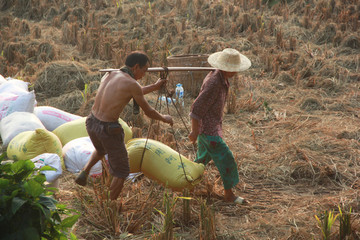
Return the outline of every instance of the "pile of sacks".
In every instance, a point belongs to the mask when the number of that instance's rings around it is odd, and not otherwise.
[[[48,165],[56,169],[56,171],[44,171],[47,181],[58,185],[58,179],[64,169],[77,174],[85,165],[94,151],[94,147],[87,133],[85,123],[86,117],[78,116],[50,106],[37,106],[34,91],[29,91],[27,82],[10,78],[5,79],[0,74],[0,131],[3,150],[7,152],[8,158],[15,161],[31,159],[37,168]],[[175,190],[180,190],[186,187],[191,187],[199,182],[204,171],[204,165],[192,162],[169,147],[157,141],[150,139],[146,142],[143,138],[132,139],[132,129],[119,117],[119,122],[124,130],[129,156],[130,169],[131,173],[143,172],[148,177]],[[91,170],[90,177],[98,177],[102,172],[102,166],[100,160]]]
[[[56,169],[56,171],[44,171],[48,183],[57,183],[53,186],[58,186],[58,179],[61,175],[63,170],[66,169],[74,173],[78,172],[83,168],[94,149],[85,129],[85,117],[72,114],[50,106],[37,106],[37,104],[34,91],[28,91],[29,83],[21,80],[9,78],[6,79],[0,75],[0,131],[2,143],[2,150],[7,152],[8,159],[16,161],[31,159],[37,168],[47,165]],[[94,176],[100,175],[102,170],[100,161],[93,169],[91,173]],[[126,126],[130,132],[130,128]]]

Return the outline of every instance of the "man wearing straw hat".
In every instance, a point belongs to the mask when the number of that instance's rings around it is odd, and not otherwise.
[[[123,187],[124,181],[129,174],[129,165],[127,152],[124,141],[124,132],[118,121],[120,114],[131,99],[132,97],[143,110],[146,115],[152,119],[159,120],[172,125],[173,123],[172,117],[168,115],[162,115],[152,108],[144,98],[145,94],[158,90],[166,83],[166,79],[160,79],[154,84],[143,87],[136,81],[143,78],[149,66],[149,59],[144,53],[136,51],[131,53],[126,57],[125,66],[118,71],[114,71],[106,74],[102,79],[90,114],[86,120],[86,129],[95,148],[88,162],[75,180],[78,185],[86,186],[88,175],[92,167],[107,153],[108,155],[109,171],[113,178],[110,187],[110,200],[116,200],[120,193]]]
[[[206,165],[209,161],[213,160],[220,173],[224,187],[224,201],[239,204],[247,203],[248,201],[241,197],[235,195],[232,189],[239,181],[239,176],[236,163],[232,153],[228,146],[224,141],[222,137],[222,128],[223,112],[229,88],[229,79],[236,75],[236,73],[248,69],[251,65],[251,61],[245,56],[241,54],[236,50],[231,48],[227,48],[222,51],[211,54],[208,58],[209,64],[216,69],[208,74],[204,80],[198,96],[192,104],[190,115],[192,123],[192,130],[189,136],[190,141],[198,143],[197,159],[195,161]]]

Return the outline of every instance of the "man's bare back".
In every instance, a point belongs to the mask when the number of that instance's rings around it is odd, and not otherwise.
[[[112,122],[117,121],[124,108],[133,97],[148,117],[168,123],[172,124],[172,120],[170,116],[166,115],[161,115],[150,106],[144,97],[144,95],[160,88],[166,81],[165,79],[159,79],[155,84],[143,87],[135,80],[140,79],[144,76],[149,65],[148,64],[143,67],[137,67],[137,65],[133,68],[135,79],[125,72],[119,71],[108,73],[102,78],[92,109],[94,116],[100,120],[106,122]]]
[[[132,92],[141,91],[141,87],[138,82],[127,74],[121,71],[114,72],[108,73],[102,78],[95,100],[94,104],[92,108],[92,112],[99,120],[107,122],[112,122],[117,121],[120,115],[124,108],[132,98]]]

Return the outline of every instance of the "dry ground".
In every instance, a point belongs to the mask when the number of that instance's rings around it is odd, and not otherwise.
[[[98,69],[120,67],[129,51],[137,49],[145,51],[151,58],[153,67],[167,65],[168,55],[209,54],[227,47],[236,48],[252,60],[252,68],[232,80],[232,85],[223,123],[224,137],[237,159],[240,180],[235,192],[251,201],[247,206],[235,206],[221,202],[222,184],[214,165],[208,166],[203,181],[191,194],[190,217],[183,217],[181,193],[173,193],[145,177],[127,183],[122,194],[120,214],[105,199],[106,183],[97,182],[84,189],[73,184],[74,174],[64,171],[57,196],[58,200],[78,210],[83,214],[73,230],[80,239],[160,239],[159,234],[164,225],[164,218],[159,211],[164,212],[163,199],[177,200],[173,210],[175,223],[172,228],[177,239],[211,239],[210,233],[215,233],[217,239],[321,239],[321,233],[314,215],[333,210],[338,214],[338,206],[345,209],[352,208],[353,239],[359,239],[360,233],[360,118],[360,0],[338,0],[271,1],[249,0],[216,1],[159,0],[147,1],[105,0],[20,0],[12,1],[0,0],[0,74],[17,78],[33,83],[39,105],[49,105],[84,116],[88,114],[101,76]],[[194,159],[192,147],[187,138],[187,131],[174,108],[169,108],[176,122],[173,130],[162,124],[157,128],[159,140],[175,148],[175,139],[179,144],[181,153]],[[122,117],[132,125],[136,135],[146,137],[149,124],[148,118],[142,116],[135,118],[128,109]],[[194,98],[187,93],[186,106],[182,114],[189,128],[188,110]],[[150,74],[140,83],[145,84],[156,81],[158,76]],[[335,221],[332,238],[339,239],[339,221]],[[146,96],[153,107],[158,96],[153,94]],[[169,88],[174,87],[177,81],[169,74]],[[206,214],[213,212],[215,216],[206,224]],[[209,233],[198,231],[201,227]],[[212,211],[205,211],[208,206]]]

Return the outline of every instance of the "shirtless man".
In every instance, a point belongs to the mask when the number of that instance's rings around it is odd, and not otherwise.
[[[162,115],[152,108],[144,98],[145,94],[158,90],[166,83],[166,79],[160,79],[154,84],[143,87],[136,81],[143,78],[149,66],[149,59],[144,53],[135,51],[129,54],[126,59],[125,66],[119,70],[105,74],[101,81],[90,115],[86,118],[86,128],[95,149],[86,165],[75,180],[78,185],[86,186],[88,175],[92,167],[107,153],[110,173],[113,177],[110,187],[110,199],[116,201],[123,187],[124,181],[129,174],[129,165],[127,152],[124,141],[124,132],[118,121],[120,114],[131,99],[132,97],[143,110],[145,115],[153,119],[162,121],[171,125],[173,124],[172,116],[166,115]]]

